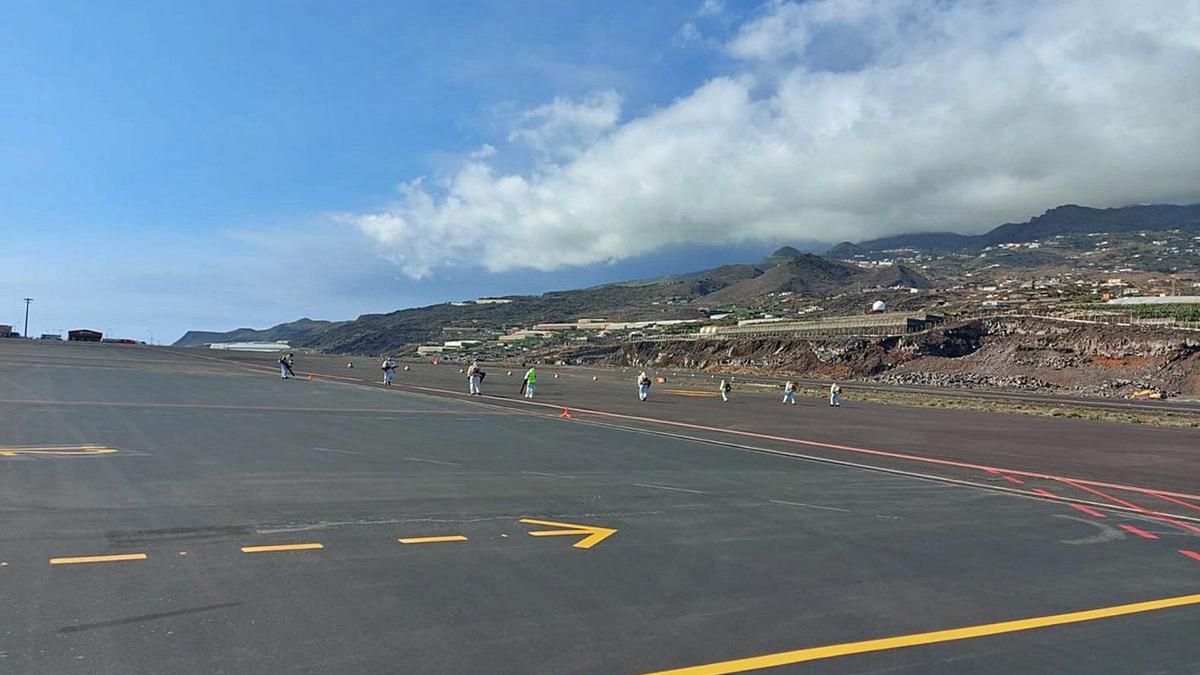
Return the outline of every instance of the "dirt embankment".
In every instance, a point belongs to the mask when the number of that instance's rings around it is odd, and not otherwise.
[[[1142,389],[1152,389],[1171,396],[1200,396],[1200,333],[1156,328],[1056,322],[1026,319],[994,319],[987,322],[987,331],[978,350],[960,359],[927,358],[899,367],[881,378],[887,381],[952,386],[993,385],[991,379],[1026,378],[1028,388],[1069,391],[1102,396],[1126,396]]]
[[[1001,318],[975,321],[908,336],[883,338],[707,340],[633,343],[561,355],[568,361],[627,366],[688,369],[765,374],[788,374],[806,378],[873,379],[879,381],[947,387],[1060,391],[1106,396],[1126,396],[1139,389],[1154,389],[1169,395],[1200,396],[1200,334],[1148,328]]]

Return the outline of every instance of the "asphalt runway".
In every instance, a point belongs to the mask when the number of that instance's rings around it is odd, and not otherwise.
[[[857,404],[833,410],[815,400],[785,410],[765,395],[738,392],[728,405],[669,380],[643,406],[631,395],[632,379],[544,368],[534,404],[516,400],[517,376],[490,367],[483,397],[468,398],[457,367],[416,365],[387,390],[377,384],[377,363],[299,356],[300,379],[280,380],[268,355],[224,355],[111,345],[0,343],[0,671],[18,673],[178,673],[341,672],[638,673],[700,666],[691,672],[722,673],[772,666],[780,673],[1200,673],[1200,533],[1194,431]]]
[[[485,398],[491,403],[526,409],[560,410],[564,406],[576,411],[577,418],[748,442],[830,458],[955,477],[1010,487],[1020,487],[999,475],[937,461],[1010,469],[1009,478],[1028,472],[1195,495],[1200,487],[1200,429],[1166,428],[1075,419],[877,404],[855,401],[853,389],[846,392],[841,409],[830,410],[825,399],[799,399],[795,407],[780,405],[781,388],[737,385],[728,404],[717,399],[717,378],[653,371],[666,377],[667,383],[653,385],[650,401],[642,404],[636,397],[635,370],[617,371],[586,368],[542,367],[534,406],[520,398],[520,367],[485,364]],[[461,397],[468,388],[460,364],[409,361],[409,371],[397,370],[394,388]],[[297,370],[334,381],[378,383],[381,377],[376,359],[300,355]],[[274,355],[187,350],[182,353],[192,361],[206,366],[230,360],[245,372],[263,372],[273,368]],[[1065,497],[1099,497],[1056,482],[1038,482],[1037,476],[1022,476],[1029,491],[1037,486]],[[1146,508],[1200,517],[1200,512],[1153,496]],[[819,443],[895,453],[934,461],[918,461],[823,446]],[[762,435],[813,442],[781,444]],[[613,415],[579,415],[579,410],[592,410]],[[669,426],[636,418],[674,422]],[[714,434],[697,427],[718,428]]]

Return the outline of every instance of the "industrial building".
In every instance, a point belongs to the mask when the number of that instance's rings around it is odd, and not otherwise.
[[[705,326],[700,329],[700,337],[709,338],[742,337],[865,336],[881,336],[905,334],[923,330],[942,320],[939,315],[923,313],[884,313],[855,316],[848,316],[802,321],[776,321],[735,326]]]
[[[1141,305],[1164,304],[1195,304],[1200,303],[1200,296],[1127,296],[1108,300],[1106,304],[1113,305]]]
[[[213,343],[208,344],[208,349],[219,350],[253,352],[270,353],[289,350],[290,346],[288,341],[284,340],[280,341],[251,341],[235,342]]]
[[[78,342],[101,342],[103,337],[102,332],[86,329],[75,329],[68,331],[68,340]]]

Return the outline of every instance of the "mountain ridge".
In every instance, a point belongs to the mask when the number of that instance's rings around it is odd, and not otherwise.
[[[537,295],[507,296],[510,302],[496,304],[444,303],[377,314],[364,314],[353,320],[334,322],[305,319],[260,330],[244,328],[226,332],[188,331],[174,346],[200,347],[212,342],[290,340],[293,346],[336,352],[375,353],[400,350],[415,343],[445,340],[480,328],[495,332],[546,322],[572,321],[581,317],[601,317],[631,321],[706,318],[711,308],[747,307],[778,295],[819,297],[860,293],[881,288],[930,288],[930,281],[922,272],[900,263],[876,266],[852,264],[846,260],[891,248],[911,247],[929,251],[956,250],[1050,237],[1056,234],[1135,230],[1194,229],[1200,233],[1200,205],[1153,205],[1100,209],[1064,204],[1022,223],[1007,223],[978,236],[949,233],[915,233],[854,243],[843,242],[820,256],[783,245],[758,263],[730,264],[704,270],[655,278],[611,283],[582,289],[551,291]],[[1011,265],[1037,257],[1037,251],[1026,251],[1003,258]]]
[[[1069,204],[1057,206],[1023,223],[1005,223],[979,235],[964,235],[952,232],[917,232],[855,242],[841,242],[830,249],[825,255],[834,258],[847,258],[864,253],[903,248],[937,251],[954,251],[977,247],[993,246],[1004,243],[1023,243],[1060,234],[1093,232],[1118,232],[1136,230],[1149,231],[1182,228],[1200,228],[1200,203],[1186,205],[1160,204],[1138,205],[1100,209]]]
[[[261,330],[239,329],[225,333],[209,331],[188,331],[173,346],[197,347],[216,342],[289,340],[293,347],[308,347],[337,352],[377,352],[397,350],[414,343],[440,339],[445,328],[459,325],[500,330],[513,326],[528,327],[537,323],[573,320],[582,316],[618,316],[630,320],[699,319],[708,316],[700,307],[711,305],[741,305],[770,294],[791,293],[814,296],[896,284],[927,287],[929,282],[919,272],[897,264],[897,270],[873,270],[784,247],[759,263],[726,265],[706,270],[652,280],[613,283],[582,289],[549,292],[534,296],[509,296],[510,302],[501,304],[444,303],[381,314],[365,314],[352,321],[322,322],[306,319]]]

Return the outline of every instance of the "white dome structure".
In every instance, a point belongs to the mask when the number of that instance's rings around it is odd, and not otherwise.
[[[871,307],[871,311],[875,313],[881,313],[886,311],[887,307],[885,302],[881,300],[876,300]]]

